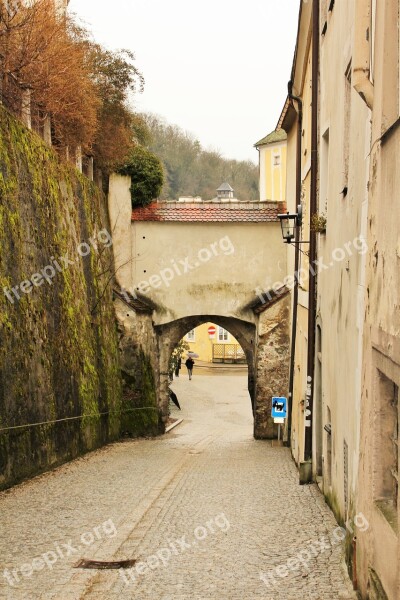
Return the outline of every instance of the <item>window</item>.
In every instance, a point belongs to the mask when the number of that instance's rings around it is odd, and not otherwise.
[[[194,342],[195,340],[195,329],[189,331],[186,336],[186,340],[189,342]]]
[[[229,337],[229,335],[227,331],[221,327],[218,327],[218,341],[228,341]]]
[[[274,166],[279,166],[281,163],[280,155],[276,154],[275,156],[274,154]]]

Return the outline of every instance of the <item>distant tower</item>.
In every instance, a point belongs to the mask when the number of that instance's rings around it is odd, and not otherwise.
[[[225,182],[217,189],[217,196],[219,200],[227,200],[234,199],[234,190],[230,185],[229,183]]]

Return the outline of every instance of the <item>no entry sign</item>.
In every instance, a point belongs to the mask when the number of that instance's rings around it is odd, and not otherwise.
[[[216,330],[215,326],[211,326],[208,328],[208,332],[209,336],[214,336],[216,332]]]

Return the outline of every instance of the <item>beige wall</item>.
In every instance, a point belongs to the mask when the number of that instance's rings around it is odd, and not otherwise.
[[[257,299],[256,290],[269,289],[276,282],[281,284],[286,274],[286,256],[279,223],[249,223],[131,222],[131,204],[128,178],[113,175],[110,182],[110,216],[115,242],[116,277],[119,285],[132,293],[141,293],[159,306],[154,316],[156,325],[193,315],[216,315],[231,316],[252,322],[257,321],[254,313],[247,305]],[[192,267],[187,273],[187,262]]]
[[[319,269],[317,291],[317,317],[313,425],[313,472],[340,522],[351,520],[360,511],[369,524],[369,531],[347,535],[346,558],[351,571],[356,563],[358,584],[363,598],[396,600],[400,597],[400,564],[397,522],[399,517],[398,498],[392,473],[398,471],[398,389],[400,385],[400,199],[399,6],[399,0],[352,0],[335,3],[332,11],[322,10],[321,30],[326,20],[326,31],[320,42],[319,177],[319,214],[327,218],[326,233],[318,234],[318,257],[326,267]],[[302,97],[304,105],[302,163],[304,220],[309,220],[310,92],[310,58],[307,44],[310,32],[311,11],[303,4],[296,58],[294,93]],[[304,417],[302,413],[307,356],[307,291],[300,288],[295,370],[292,433],[292,450],[297,463],[303,459]],[[288,136],[288,170],[287,193],[289,210],[295,210],[295,123]],[[293,267],[293,251],[288,249],[289,272]],[[329,423],[332,429],[331,436],[323,428]],[[356,562],[353,555],[354,541],[356,545]]]
[[[339,519],[346,519],[354,509],[358,467],[359,445],[362,343],[365,285],[364,287],[365,247],[358,238],[366,233],[369,136],[369,111],[346,77],[354,50],[355,2],[335,3],[332,14],[328,16],[328,26],[320,47],[319,173],[319,214],[327,219],[326,233],[318,233],[318,257],[327,268],[319,268],[318,277],[316,355],[314,386],[313,434],[313,471],[334,511]],[[311,99],[312,79],[311,43],[308,38],[311,25],[311,11],[304,6],[300,30],[295,76],[295,93],[300,95],[303,101],[303,128],[301,166],[302,172],[303,240],[309,240],[311,164]],[[308,281],[304,280],[299,289],[299,295],[293,403],[292,442],[293,453],[297,462],[302,462],[304,453],[304,404],[307,382],[308,316]],[[288,188],[289,209],[295,211],[295,170],[291,156],[295,156],[297,122],[288,136]],[[301,254],[301,268],[308,270],[308,257]],[[332,435],[328,434],[323,428],[327,424],[332,425]],[[293,266],[293,251],[289,249],[289,264]],[[348,187],[347,196],[341,192]]]
[[[156,287],[149,288],[145,294],[165,310],[164,314],[159,313],[160,323],[194,314],[220,314],[252,319],[251,311],[243,309],[245,305],[255,299],[255,288],[265,286],[267,281],[281,281],[286,274],[286,265],[283,251],[279,224],[223,223],[167,223],[139,222],[133,224],[134,249],[133,253],[137,258],[134,265],[133,279],[130,284],[140,288],[140,281],[149,281],[151,276],[173,278],[170,282],[154,280]],[[183,263],[187,258],[194,269],[183,274]],[[206,261],[199,260],[199,255]]]
[[[390,600],[398,599],[400,595],[400,557],[398,529],[393,522],[399,521],[399,498],[397,493],[397,510],[395,506],[394,479],[390,472],[399,456],[398,446],[393,443],[395,436],[395,421],[399,419],[398,390],[400,386],[400,211],[399,200],[400,180],[399,159],[400,155],[399,52],[399,0],[379,0],[376,4],[376,27],[371,38],[374,44],[373,97],[370,180],[368,215],[368,248],[366,282],[368,293],[364,342],[363,387],[361,401],[362,410],[358,505],[368,519],[371,531],[370,535],[359,540],[358,546],[359,580],[362,593],[372,595],[381,585]],[[395,400],[397,385],[397,406]]]
[[[109,184],[109,190],[108,205],[111,228],[111,233],[113,238],[114,264],[116,280],[120,287],[126,287],[126,282],[131,281],[133,277],[133,244],[131,220],[132,211],[131,198],[129,189],[130,185],[130,178],[115,174],[111,174]]]
[[[335,3],[321,47],[320,167],[321,179],[319,211],[327,217],[326,234],[319,234],[318,255],[329,268],[319,273],[317,312],[321,338],[321,372],[316,383],[314,405],[314,418],[320,417],[319,427],[315,429],[316,457],[322,450],[323,476],[323,489],[338,517],[345,520],[354,515],[359,446],[362,344],[365,288],[364,284],[365,250],[353,240],[366,233],[367,219],[370,122],[370,111],[353,87],[351,65],[355,51],[354,47],[356,22],[354,2]],[[329,422],[329,413],[332,430],[331,436],[320,427]],[[347,194],[343,193],[344,187],[348,188]],[[316,444],[322,441],[322,448]]]

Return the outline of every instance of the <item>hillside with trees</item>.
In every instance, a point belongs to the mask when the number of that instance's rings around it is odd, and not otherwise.
[[[241,200],[259,200],[258,181],[258,167],[250,161],[241,161],[225,159],[219,152],[203,149],[199,141],[191,134],[184,131],[176,125],[169,124],[161,117],[151,114],[144,114],[143,117],[149,129],[150,134],[149,149],[157,155],[164,165],[165,181],[160,195],[161,199],[177,199],[181,196],[201,196],[205,201],[216,197],[216,190],[224,181],[228,181],[234,189],[236,197]]]

